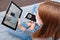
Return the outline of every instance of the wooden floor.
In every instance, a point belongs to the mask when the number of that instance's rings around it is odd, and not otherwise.
[[[30,5],[36,3],[43,1],[45,0],[12,0],[19,6],[23,6]],[[0,11],[2,11],[6,10],[11,0],[0,0]]]

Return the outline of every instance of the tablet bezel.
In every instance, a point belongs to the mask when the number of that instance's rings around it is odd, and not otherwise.
[[[19,19],[21,17],[22,13],[23,10],[17,5],[12,1],[11,1],[9,6],[7,10],[4,18],[3,19],[2,24],[14,30],[16,30],[18,23],[17,21],[17,23],[15,27],[16,28],[13,28],[10,26],[4,23],[4,21],[6,17],[7,13],[8,13],[11,6],[13,4],[20,9],[21,13],[20,11]]]

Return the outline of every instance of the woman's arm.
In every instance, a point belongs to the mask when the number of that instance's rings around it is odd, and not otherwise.
[[[40,27],[39,25],[33,22],[29,22],[26,24],[30,27],[27,29],[24,27],[22,26],[24,25],[20,25],[20,18],[18,21],[18,28],[24,32],[25,34],[30,35],[37,31]]]
[[[23,31],[27,30],[26,29],[26,28],[23,27],[20,23],[20,19],[18,19],[18,28]]]
[[[31,22],[27,24],[31,26],[23,32],[27,34],[30,35],[31,35],[39,29],[41,27],[39,25],[33,22]]]

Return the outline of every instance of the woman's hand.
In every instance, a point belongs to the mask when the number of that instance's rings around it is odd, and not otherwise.
[[[28,23],[27,21],[27,25],[30,27],[28,29],[31,30],[33,30],[34,29],[36,24],[33,22],[29,21]],[[18,19],[18,27],[20,30],[25,31],[26,29],[26,28],[23,27],[20,23],[20,19]]]
[[[18,21],[18,28],[23,31],[27,30],[26,29],[26,27],[25,29],[22,25],[21,27],[20,20],[19,18]]]
[[[30,30],[33,30],[34,29],[36,24],[33,22],[30,21],[26,24],[28,24]]]

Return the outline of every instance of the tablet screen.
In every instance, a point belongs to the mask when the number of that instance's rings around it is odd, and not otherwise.
[[[18,19],[19,18],[21,17],[22,9],[16,5],[12,0],[9,6],[5,16],[2,22],[2,24],[3,24],[8,27],[12,29],[16,30]]]

